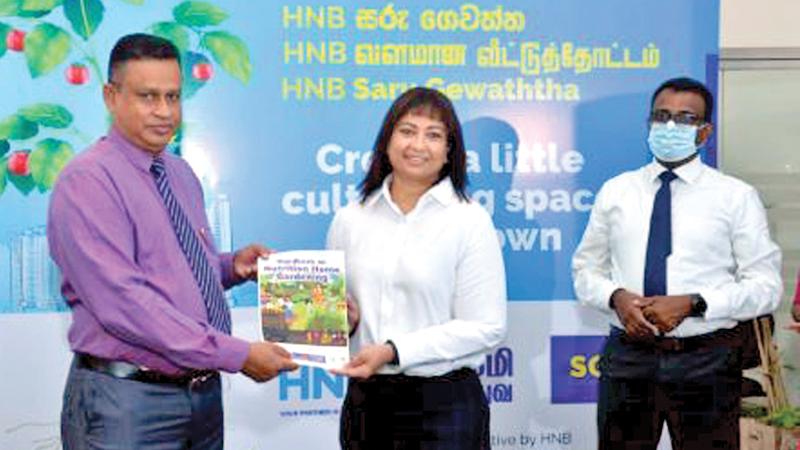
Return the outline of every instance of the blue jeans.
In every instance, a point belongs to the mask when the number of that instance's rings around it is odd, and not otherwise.
[[[62,443],[65,450],[113,449],[124,450],[148,450],[223,449],[223,416],[220,377],[215,376],[202,383],[187,387],[148,383],[118,378],[78,366],[74,361],[68,376],[64,393],[61,420]]]

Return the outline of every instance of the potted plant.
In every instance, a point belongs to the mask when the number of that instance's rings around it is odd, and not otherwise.
[[[743,403],[740,422],[741,450],[800,450],[800,407],[789,405],[784,385],[779,355],[772,337],[773,322],[771,317],[762,317],[752,321],[756,341],[760,358],[760,364],[757,369],[762,380],[761,385],[765,393],[766,405]]]

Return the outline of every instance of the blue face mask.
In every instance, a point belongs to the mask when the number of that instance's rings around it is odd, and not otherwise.
[[[674,162],[682,160],[690,156],[696,152],[698,148],[696,141],[698,130],[697,125],[676,124],[672,121],[665,123],[656,122],[651,124],[648,140],[648,144],[651,152],[658,160],[669,162]]]

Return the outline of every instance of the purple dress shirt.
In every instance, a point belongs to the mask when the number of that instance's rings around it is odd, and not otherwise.
[[[166,209],[149,170],[153,156],[130,142],[113,126],[110,133],[69,163],[60,175],[52,193],[48,216],[47,232],[51,255],[63,273],[62,292],[72,310],[73,318],[68,337],[72,350],[105,358],[125,361],[170,374],[180,373],[189,369],[208,369],[235,372],[241,370],[249,349],[249,343],[217,331],[209,324],[203,298],[186,258],[181,250]],[[231,254],[218,254],[213,244],[204,210],[202,187],[186,161],[164,153],[164,160],[172,191],[204,244],[207,256],[225,288],[236,284]]]

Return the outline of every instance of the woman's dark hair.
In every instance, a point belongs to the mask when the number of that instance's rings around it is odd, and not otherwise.
[[[163,38],[157,36],[141,33],[137,33],[124,36],[117,41],[111,52],[108,67],[108,79],[110,83],[115,81],[115,74],[124,63],[133,60],[153,59],[160,60],[176,60],[180,65],[180,55],[178,50],[172,42]]]
[[[466,168],[466,154],[461,127],[453,105],[445,95],[436,90],[423,87],[416,87],[407,91],[395,100],[386,114],[374,145],[369,168],[365,177],[359,185],[362,204],[375,191],[380,188],[385,179],[392,171],[387,149],[396,125],[400,118],[408,114],[418,114],[425,115],[443,122],[447,130],[447,144],[448,148],[447,161],[440,171],[437,183],[446,177],[450,178],[457,195],[462,201],[469,201],[466,192],[467,179]]]

